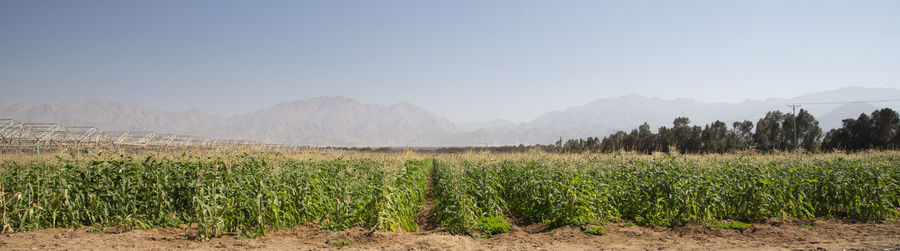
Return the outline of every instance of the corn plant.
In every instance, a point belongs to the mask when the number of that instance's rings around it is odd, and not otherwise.
[[[356,226],[389,231],[415,231],[418,225],[415,219],[426,199],[425,194],[430,181],[438,221],[452,233],[489,236],[510,230],[510,219],[561,226],[579,226],[592,233],[603,234],[602,221],[624,219],[640,224],[672,226],[695,222],[711,225],[768,218],[841,218],[865,222],[897,217],[900,206],[900,157],[892,155],[789,158],[756,155],[719,159],[700,156],[680,156],[630,158],[618,156],[570,155],[514,155],[497,158],[473,157],[392,160],[365,158],[333,158],[299,159],[279,155],[243,154],[163,156],[62,157],[27,161],[0,161],[0,232],[24,231],[45,228],[91,226],[98,227],[115,226],[126,229],[141,229],[170,226],[193,226],[199,238],[207,238],[232,233],[250,237],[263,235],[273,230],[309,225],[337,231]]]
[[[90,226],[117,226],[137,229],[195,223],[199,237],[213,237],[228,233],[238,233],[251,237],[265,234],[271,230],[310,224],[336,231],[355,225],[369,226],[391,231],[400,230],[414,231],[416,227],[414,218],[424,201],[424,192],[430,167],[426,161],[408,161],[402,170],[388,177],[382,162],[364,159],[358,160],[300,161],[245,155],[235,156],[175,159],[148,157],[138,160],[128,157],[86,161],[60,160],[54,163],[42,162],[27,163],[7,162],[0,164],[0,221],[1,231],[20,231],[43,228]]]

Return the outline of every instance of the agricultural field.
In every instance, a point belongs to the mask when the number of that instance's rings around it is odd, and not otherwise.
[[[257,152],[253,153],[209,153],[113,155],[100,153],[86,155],[0,156],[0,247],[84,248],[111,247],[225,248],[478,249],[623,249],[658,247],[681,248],[739,247],[754,248],[900,248],[900,223],[896,220],[900,206],[900,155],[896,152],[869,152],[857,154],[715,155],[553,154],[538,152],[514,154],[475,153],[435,155],[408,153],[299,153]],[[75,243],[93,243],[101,246],[79,246]]]

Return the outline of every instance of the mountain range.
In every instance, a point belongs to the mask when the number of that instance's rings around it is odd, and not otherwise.
[[[515,123],[503,120],[480,122],[454,123],[416,105],[404,102],[389,105],[367,104],[345,97],[322,97],[281,103],[267,108],[227,117],[216,116],[197,110],[169,112],[126,103],[92,99],[60,103],[28,104],[0,102],[0,118],[9,118],[29,122],[56,122],[68,126],[95,126],[107,131],[150,131],[211,137],[253,140],[268,143],[321,146],[445,146],[482,145],[549,144],[559,139],[605,136],[618,130],[628,131],[647,121],[653,127],[670,126],[675,117],[688,116],[692,123],[700,125],[720,120],[729,124],[734,121],[749,120],[755,122],[771,110],[791,111],[786,104],[797,103],[817,117],[823,130],[839,127],[842,119],[856,117],[861,113],[870,113],[877,108],[888,107],[897,110],[900,102],[851,102],[847,101],[900,99],[900,89],[887,88],[848,87],[840,89],[807,94],[791,98],[775,98],[729,103],[724,102],[708,103],[684,98],[669,100],[632,94],[616,97],[599,99],[584,105],[548,112],[527,123]]]

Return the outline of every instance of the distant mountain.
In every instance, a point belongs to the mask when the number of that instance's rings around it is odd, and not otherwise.
[[[125,103],[93,99],[89,99],[63,103],[29,104],[14,104],[0,102],[0,118],[10,118],[26,122],[39,122],[58,123],[68,126],[94,126],[109,131],[153,131],[180,134],[189,134],[199,136],[215,136],[212,132],[220,125],[224,123],[224,118],[204,113],[197,110],[192,110],[181,112],[168,112]]]
[[[847,87],[843,88],[806,94],[790,99],[790,100],[798,102],[845,102],[865,100],[877,100],[900,99],[900,89],[893,88],[873,87]],[[891,104],[897,106],[898,102],[894,102],[890,103],[884,103],[872,104],[877,105]]]
[[[548,144],[560,139],[581,138],[591,136],[602,137],[619,130],[628,131],[647,121],[655,131],[660,126],[671,127],[672,120],[680,116],[690,117],[692,124],[703,125],[720,119],[730,125],[732,121],[750,120],[754,123],[768,111],[779,110],[790,112],[789,103],[799,103],[819,119],[821,127],[826,131],[841,125],[841,120],[888,106],[899,111],[900,102],[829,104],[823,103],[900,98],[900,89],[851,87],[783,99],[751,100],[735,103],[708,103],[687,99],[668,100],[634,94],[597,100],[584,105],[546,113],[527,123],[515,123],[499,120],[455,124],[418,106],[403,102],[391,105],[366,104],[346,97],[322,97],[281,103],[267,108],[225,118],[194,110],[179,112],[168,112],[124,103],[100,100],[82,100],[65,103],[27,104],[0,103],[0,118],[11,118],[28,122],[56,122],[69,126],[90,125],[109,131],[117,130],[146,131],[253,140],[264,142],[301,145],[357,146],[435,146]]]
[[[271,143],[307,145],[356,146],[395,146],[432,144],[436,142],[425,142],[426,135],[435,135],[456,132],[454,124],[419,107],[408,103],[389,105],[364,104],[345,97],[321,97],[305,100],[282,103],[268,108],[226,118],[217,117],[194,110],[183,112],[167,112],[124,103],[99,100],[80,100],[67,103],[29,104],[0,103],[0,118],[11,118],[26,122],[54,122],[69,126],[95,126],[107,131],[150,131],[222,138],[243,139]]]
[[[427,135],[451,133],[456,130],[454,124],[429,112],[418,106],[403,102],[392,105],[382,105],[366,104],[344,97],[322,97],[313,99],[282,103],[275,106],[229,118],[223,136],[257,140],[265,142],[304,145],[378,146],[390,146],[421,145],[425,142],[416,141]]]
[[[457,128],[462,131],[473,131],[483,129],[499,128],[516,125],[516,124],[508,120],[500,119],[495,119],[488,121],[484,122],[480,121],[472,121],[462,122],[457,124]]]
[[[864,103],[853,103],[851,104],[844,104],[821,116],[817,117],[820,122],[820,127],[825,128],[837,128],[842,126],[842,120],[850,118],[857,119],[859,115],[863,113],[871,115],[872,112],[883,107],[879,107]]]
[[[749,100],[737,103],[708,103],[687,99],[667,100],[633,94],[617,97],[600,99],[581,106],[571,107],[561,111],[552,111],[538,117],[531,122],[497,128],[483,129],[447,136],[441,142],[452,144],[464,144],[468,143],[493,145],[551,143],[559,139],[582,138],[590,136],[606,136],[619,130],[628,132],[646,121],[654,131],[661,126],[671,127],[673,120],[679,116],[689,117],[693,125],[701,125],[720,120],[725,122],[730,126],[732,122],[749,120],[755,123],[769,111],[778,110],[785,112],[792,112],[786,104],[801,103],[801,108],[805,109],[818,118],[824,131],[839,127],[843,119],[851,117],[855,118],[861,113],[870,113],[876,109],[887,107],[900,111],[900,102],[887,102],[868,104],[820,104],[830,102],[846,102],[850,101],[896,99],[900,98],[900,89],[886,88],[849,87],[835,90],[813,93],[786,99]]]

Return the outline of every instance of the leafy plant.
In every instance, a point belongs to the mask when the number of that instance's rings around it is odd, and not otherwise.
[[[731,221],[727,223],[721,223],[709,225],[712,227],[726,229],[733,229],[742,230],[750,228],[752,226],[749,224],[738,221],[734,220],[736,221]]]
[[[585,232],[590,234],[597,235],[602,235],[607,233],[607,232],[601,225],[598,225],[594,226],[585,226],[583,229]]]
[[[501,218],[489,217],[484,217],[479,219],[477,225],[477,229],[486,235],[491,236],[496,234],[508,232],[510,230],[511,224],[507,221]]]

